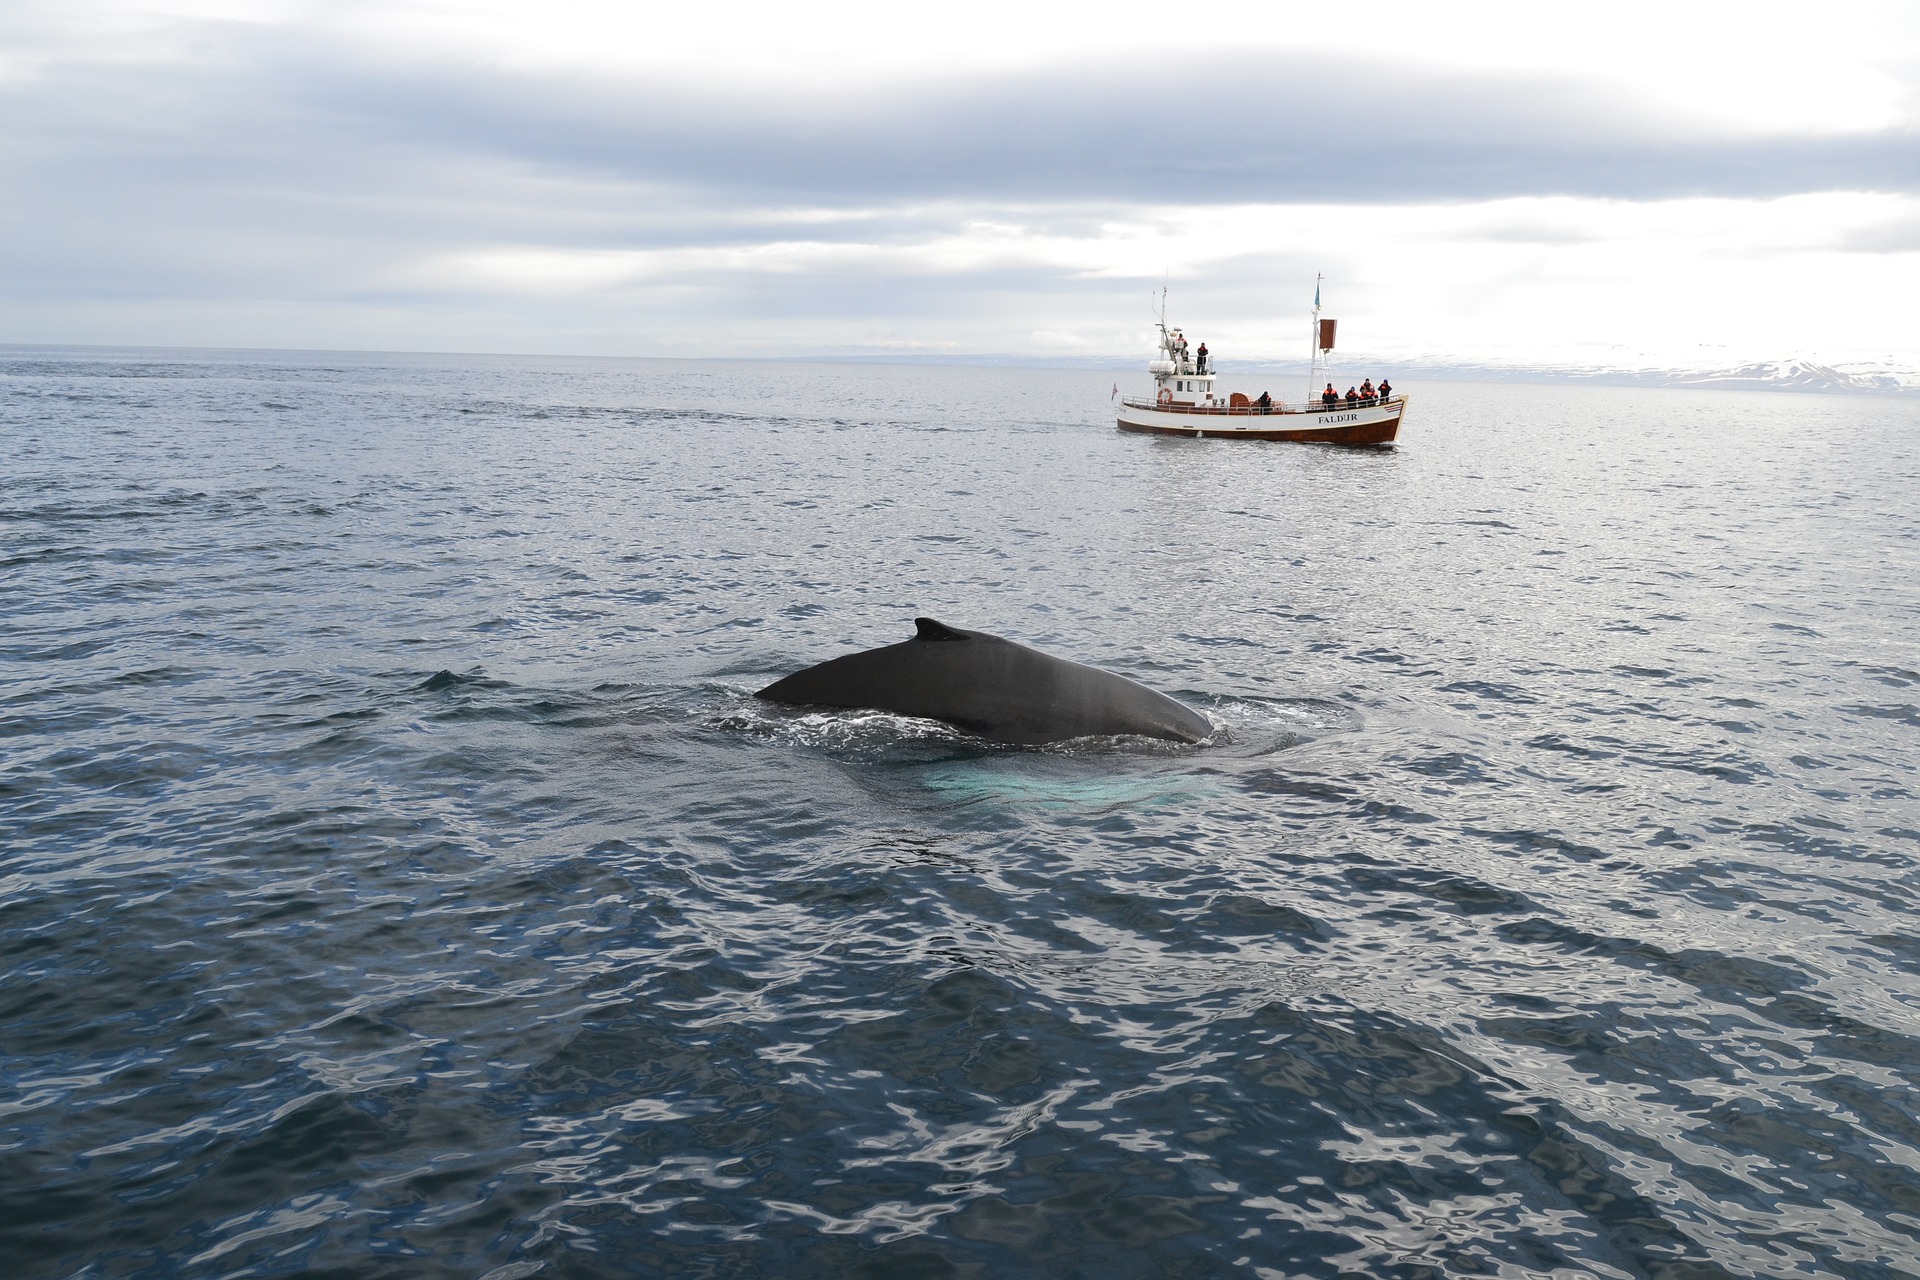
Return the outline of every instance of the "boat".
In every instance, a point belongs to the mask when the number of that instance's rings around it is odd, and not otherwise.
[[[1152,399],[1121,398],[1117,427],[1122,431],[1193,437],[1302,442],[1354,446],[1392,446],[1409,402],[1405,394],[1326,404],[1319,388],[1326,379],[1338,321],[1321,317],[1320,287],[1317,280],[1313,310],[1307,400],[1289,404],[1263,392],[1256,398],[1239,391],[1218,395],[1216,370],[1190,350],[1181,329],[1166,326],[1164,289],[1158,318],[1159,350],[1148,366],[1156,384]]]

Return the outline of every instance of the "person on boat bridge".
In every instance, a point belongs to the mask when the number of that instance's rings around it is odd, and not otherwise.
[[[1377,392],[1380,403],[1386,403],[1391,395],[1391,383],[1387,379],[1383,378]]]
[[[1358,406],[1359,398],[1356,388],[1350,386],[1348,391],[1345,396],[1346,404],[1348,408],[1354,408]]]
[[[1339,398],[1332,384],[1328,383],[1322,395],[1323,406],[1328,409],[1334,408],[1338,403]]]
[[[1260,413],[1269,415],[1272,411],[1272,399],[1269,392],[1263,391],[1256,403],[1258,404]]]
[[[1207,373],[1208,351],[1206,344],[1202,341],[1197,350],[1197,364],[1196,373],[1201,374]]]
[[[1360,388],[1360,399],[1363,406],[1370,406],[1374,404],[1376,393],[1370,378],[1366,378]]]

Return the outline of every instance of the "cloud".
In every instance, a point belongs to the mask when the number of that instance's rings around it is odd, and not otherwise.
[[[1895,254],[1920,253],[1920,210],[1906,215],[1858,228],[1843,235],[1839,246],[1847,252],[1866,254]]]
[[[0,67],[0,334],[15,340],[155,341],[536,350],[768,353],[839,350],[1134,351],[1146,326],[1146,284],[1172,278],[1183,305],[1239,350],[1291,349],[1299,284],[1321,270],[1338,279],[1350,330],[1383,348],[1606,343],[1657,288],[1676,298],[1668,343],[1738,327],[1745,336],[1849,289],[1864,323],[1899,290],[1836,267],[1776,269],[1823,252],[1904,253],[1920,152],[1910,129],[1766,135],[1659,112],[1615,84],[1572,76],[1370,59],[1361,77],[1349,65],[1241,54],[1167,63],[1080,59],[848,86],[710,71],[633,73],[452,57],[443,49],[369,45],[306,28],[217,21],[28,49]]]
[[[1473,241],[1487,241],[1520,245],[1568,246],[1589,244],[1607,238],[1605,234],[1594,228],[1577,226],[1568,221],[1543,218],[1531,218],[1489,222],[1465,228],[1455,233],[1457,239]]]
[[[1098,190],[1118,200],[1199,204],[1262,201],[1408,204],[1532,195],[1574,195],[1645,200],[1697,196],[1765,197],[1828,190],[1920,191],[1920,135],[1906,130],[1812,138],[1715,135],[1652,119],[1595,89],[1515,76],[1437,75],[1384,64],[1362,83],[1340,66],[1302,68],[1278,78],[1259,60],[1222,59],[1204,69],[1157,71],[1150,96],[1125,69],[1061,68],[882,96],[791,100],[713,95],[687,85],[613,88],[448,80],[433,86],[433,104],[393,111],[449,144],[491,147],[529,160],[554,157],[604,172],[678,182],[746,198],[1079,200]]]
[[[1556,77],[1435,70],[1377,59],[1358,77],[1349,65],[1228,56],[1156,67],[1072,64],[830,94],[791,85],[754,86],[701,75],[626,77],[458,64],[429,57],[388,58],[308,33],[239,25],[213,28],[189,48],[151,62],[78,62],[10,85],[5,110],[70,157],[113,158],[126,181],[151,178],[157,161],[178,178],[321,186],[387,159],[464,157],[588,180],[640,184],[718,200],[829,206],[941,200],[1080,201],[1097,192],[1124,202],[1201,204],[1263,201],[1409,204],[1555,194],[1646,200],[1696,196],[1766,197],[1824,190],[1920,191],[1920,135],[1907,128],[1838,135],[1749,137],[1659,116],[1604,84]]]

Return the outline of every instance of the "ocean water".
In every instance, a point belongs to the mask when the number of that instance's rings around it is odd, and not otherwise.
[[[0,1269],[8,1277],[1521,1277],[1920,1276],[1920,403],[1892,399],[1419,383],[1396,451],[1147,439],[1113,430],[1107,373],[786,364],[28,350],[0,351]],[[1124,673],[1204,709],[1220,731],[1199,748],[1111,740],[1015,751],[897,716],[783,711],[748,695],[801,665],[906,638],[918,613]]]

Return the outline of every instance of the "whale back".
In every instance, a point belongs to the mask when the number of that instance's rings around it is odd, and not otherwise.
[[[786,704],[875,709],[942,721],[991,740],[1012,744],[1036,744],[1086,736],[1141,735],[1183,742],[1198,742],[1212,734],[1212,724],[1184,704],[1124,677],[1054,657],[996,635],[953,628],[929,618],[917,618],[915,637],[900,643],[832,659],[789,676],[757,692],[756,697]]]

